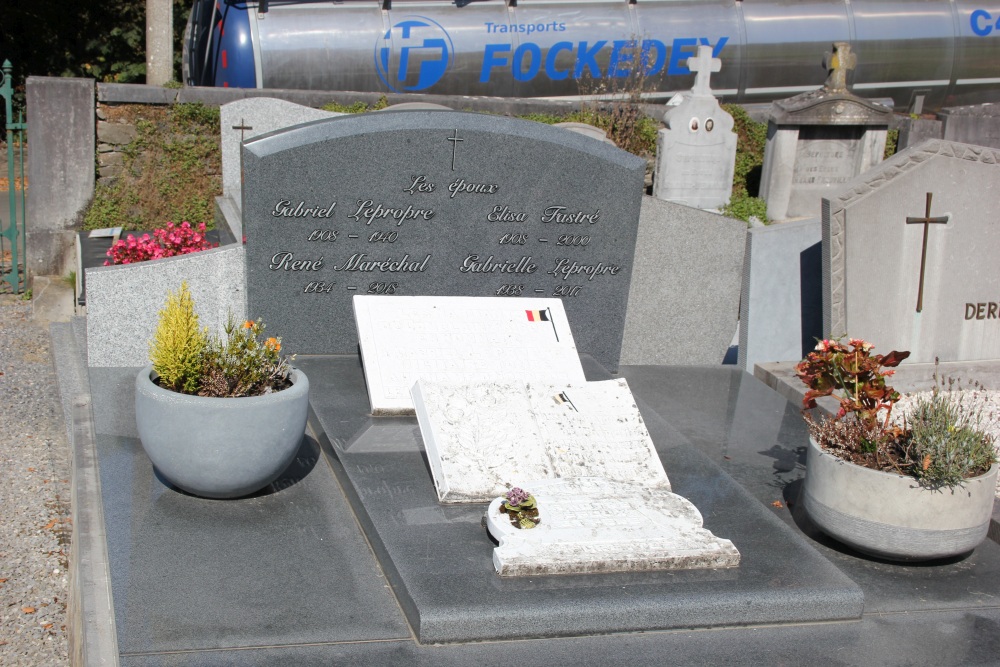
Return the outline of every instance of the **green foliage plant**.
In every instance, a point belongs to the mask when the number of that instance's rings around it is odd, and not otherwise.
[[[907,416],[906,422],[911,432],[908,454],[912,462],[911,469],[922,485],[932,488],[955,487],[965,479],[986,473],[997,460],[992,437],[982,430],[983,408],[975,399],[982,388],[978,384],[970,391],[955,390],[955,381],[938,380],[935,373],[935,387],[929,396],[920,396]]]
[[[114,179],[101,178],[95,190],[95,196],[83,215],[83,228],[87,230],[114,227],[130,230],[142,229],[145,220],[188,220],[195,224],[204,222],[210,230],[214,224],[214,198],[221,194],[221,153],[219,133],[219,109],[198,103],[180,103],[167,108],[126,105],[105,108],[109,122],[126,122],[136,127],[136,138],[122,149],[123,162],[122,173]]]
[[[248,320],[239,324],[231,313],[224,328],[225,336],[209,336],[207,330],[199,328],[193,300],[186,282],[182,282],[179,291],[168,293],[166,305],[159,313],[159,323],[150,347],[150,357],[161,387],[181,393],[212,397],[235,397],[264,395],[290,386],[291,358],[281,355],[281,338],[264,336],[264,322]]]
[[[749,222],[753,216],[766,224],[766,202],[759,197],[760,181],[767,136],[767,124],[754,121],[742,106],[734,104],[726,104],[721,107],[734,118],[734,131],[737,135],[737,149],[730,203],[722,208],[722,214]]]
[[[168,292],[166,305],[159,313],[159,321],[154,337],[149,346],[149,354],[154,370],[159,377],[160,386],[173,391],[190,394],[196,393],[199,389],[202,363],[207,343],[207,332],[199,327],[193,299],[185,280],[177,292]]]

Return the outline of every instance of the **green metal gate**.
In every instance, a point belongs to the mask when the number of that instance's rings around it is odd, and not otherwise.
[[[25,292],[27,279],[26,274],[25,192],[27,185],[24,169],[24,156],[26,148],[25,135],[26,124],[23,120],[23,116],[19,111],[17,123],[13,121],[13,99],[12,66],[9,60],[4,60],[2,67],[2,79],[0,83],[0,97],[4,97],[6,114],[7,183],[9,212],[6,222],[0,210],[0,292],[11,290],[18,295]]]

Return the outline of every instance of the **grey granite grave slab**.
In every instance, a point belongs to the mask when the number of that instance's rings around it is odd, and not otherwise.
[[[817,623],[608,634],[602,631],[588,636],[421,646],[411,636],[379,639],[380,617],[372,618],[370,639],[352,640],[336,634],[309,644],[293,644],[299,635],[289,633],[289,640],[267,645],[269,631],[250,626],[244,636],[248,643],[236,649],[193,649],[214,633],[214,622],[187,628],[191,636],[176,636],[176,644],[185,648],[162,651],[122,651],[115,642],[87,644],[90,664],[119,664],[129,667],[231,666],[288,664],[323,667],[333,664],[422,666],[430,667],[509,663],[538,667],[622,664],[771,664],[778,660],[793,664],[825,664],[834,656],[840,664],[959,666],[994,663],[1000,615],[994,600],[1000,595],[1000,547],[986,542],[967,558],[913,567],[880,562],[807,538],[815,549],[861,585],[865,595],[865,612],[860,621]],[[775,517],[801,535],[793,509],[802,472],[803,427],[797,404],[785,402],[761,383],[730,367],[622,368],[645,413],[658,434],[680,431],[690,443],[739,483]],[[77,588],[90,625],[111,627],[109,613],[120,598],[101,597],[101,581],[82,581]],[[97,541],[119,551],[136,548],[133,541],[107,543],[103,532],[75,537],[71,557],[89,565],[100,564],[92,546]],[[94,407],[105,417],[121,412],[111,423],[127,424],[130,408],[119,391],[93,393]],[[143,485],[131,485],[136,500],[116,506],[116,518],[135,527],[158,518],[133,512],[148,505]],[[334,589],[316,585],[346,609],[368,604],[369,589],[345,586]],[[72,358],[64,352],[55,356],[61,392],[74,391],[74,377],[86,376],[85,357],[76,360],[77,369],[63,382]],[[157,577],[158,561],[136,557],[125,560],[133,579]],[[285,607],[288,624],[312,623],[313,609],[307,598]],[[229,552],[224,549],[205,555],[204,569],[217,573],[229,565]],[[74,434],[92,430],[89,406],[75,411]],[[264,577],[274,588],[267,596],[277,601],[286,600],[281,577]],[[266,569],[237,572],[229,581],[238,587],[242,576],[259,579]],[[368,548],[352,540],[352,559],[370,558]],[[169,584],[183,590],[199,584],[198,580],[176,579]],[[82,350],[86,330],[74,323],[73,331]],[[156,602],[133,612],[156,614]],[[325,520],[311,525],[325,539]],[[341,381],[336,391],[358,391]],[[177,619],[167,619],[162,629],[170,631]],[[778,549],[771,556],[780,562],[787,556]],[[145,456],[134,449],[122,450],[127,456]],[[88,389],[85,397],[69,397],[74,404],[90,398]],[[397,431],[413,431],[404,419]],[[101,510],[101,496],[89,499]],[[345,521],[340,514],[327,520]],[[391,448],[392,437],[381,446]],[[83,521],[77,528],[90,531]]]
[[[220,108],[220,133],[222,156],[223,196],[233,202],[238,209],[242,204],[240,143],[263,134],[315,120],[343,115],[339,113],[320,110],[279,99],[264,97],[252,97],[223,104]]]
[[[251,140],[244,145],[244,226],[247,237],[248,313],[287,325],[282,335],[288,350],[299,353],[353,353],[358,343],[349,298],[356,294],[564,297],[579,349],[617,368],[646,162],[612,146],[538,123],[459,112],[408,111],[336,118]]]
[[[136,368],[90,368],[90,393],[99,399],[94,406],[94,425],[119,650],[126,654],[367,640],[408,639],[409,632],[375,562],[359,534],[341,492],[314,440],[307,437],[293,463],[271,487],[249,498],[225,501],[196,498],[170,487],[155,472],[136,435],[132,406]],[[348,595],[354,600],[349,606],[341,603]]]
[[[888,162],[852,181],[823,204],[823,284],[824,332],[833,335],[848,335],[875,343],[878,351],[909,350],[912,354],[906,363],[1000,359],[1000,268],[995,253],[1000,244],[1000,203],[991,194],[1000,184],[1000,150],[942,141],[930,141],[893,156]]]
[[[680,103],[669,108],[663,119],[667,127],[658,131],[657,139],[657,161],[653,189],[653,197],[704,209],[718,209],[730,202],[736,154],[737,135],[733,131],[733,117],[722,109],[709,86],[710,74],[721,70],[721,60],[712,57],[713,47],[703,45],[698,47],[698,57],[686,59],[688,68],[697,74],[692,91],[682,94]]]
[[[944,108],[937,114],[943,126],[942,133],[936,137],[955,142],[996,148],[1000,148],[1000,104],[991,103],[987,104]]]
[[[747,235],[740,312],[738,366],[751,374],[756,363],[800,359],[815,346],[816,338],[824,338],[822,323],[822,237],[821,222],[818,218],[749,229]]]
[[[92,268],[86,270],[87,299],[88,359],[90,365],[107,367],[142,366],[148,363],[148,342],[155,332],[159,311],[165,304],[168,291],[176,291],[186,280],[193,296],[200,324],[215,332],[220,332],[230,310],[238,320],[244,319],[245,309],[244,251],[241,245],[231,245],[186,255],[125,265]]]
[[[822,88],[773,103],[769,117],[767,141],[761,179],[760,196],[766,200],[768,219],[776,221],[817,216],[820,212],[820,200],[882,160],[892,109],[859,97],[846,90],[847,71],[854,68],[856,59],[847,42],[836,42],[824,61],[831,74]]]
[[[654,412],[645,410],[643,415],[676,492],[692,501],[704,517],[706,528],[738,545],[742,558],[740,568],[731,569],[500,579],[492,569],[492,544],[480,523],[486,505],[439,505],[414,418],[373,418],[367,415],[363,375],[355,357],[301,357],[300,364],[316,382],[313,398],[314,425],[325,434],[320,438],[420,643],[449,642],[643,630],[858,618],[862,607],[861,592],[727,475],[691,447],[682,436]],[[589,379],[609,377],[596,363],[584,358]],[[498,614],[497,609],[517,609],[517,614]]]
[[[741,221],[651,197],[643,197],[639,232],[621,358],[623,364],[665,364],[688,365],[722,363],[737,326],[741,277],[747,225]]]

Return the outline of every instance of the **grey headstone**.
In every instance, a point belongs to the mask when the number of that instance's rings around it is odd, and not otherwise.
[[[223,196],[234,202],[237,207],[241,205],[240,142],[254,137],[310,121],[339,116],[343,114],[314,109],[275,98],[258,97],[238,100],[220,106],[220,127],[222,154],[223,188]]]
[[[996,251],[1000,246],[1000,202],[994,194],[1000,189],[1000,150],[942,141],[930,141],[902,152],[849,184],[823,205],[823,274],[824,332],[834,335],[846,334],[873,342],[882,353],[895,349],[911,351],[909,363],[1000,359],[1000,268]],[[927,217],[927,193],[931,193],[930,217],[947,220],[926,225],[907,220]],[[920,261],[926,238],[926,263]]]
[[[988,147],[1000,148],[1000,104],[991,103],[979,105],[947,108],[940,111],[938,115],[943,124],[943,134],[939,136],[945,140]]]
[[[772,103],[759,196],[766,200],[768,218],[776,221],[819,216],[822,197],[831,195],[846,183],[882,160],[888,127],[892,112],[888,107],[853,95],[845,88],[846,70],[853,68],[855,60],[847,43],[834,43],[834,53],[826,55],[831,74],[822,88]]]
[[[300,353],[356,353],[358,340],[349,298],[361,294],[563,297],[579,351],[590,354],[610,369],[617,368],[637,230],[645,161],[616,148],[542,124],[460,112],[412,111],[361,115],[317,122],[248,142],[243,149],[244,189],[243,221],[247,236],[248,305],[252,315],[278,324],[289,351]]]
[[[909,147],[918,145],[929,139],[943,139],[943,123],[940,119],[917,118],[905,118],[901,123],[897,143],[897,152]],[[964,142],[968,144],[977,142]]]
[[[740,301],[740,326],[738,366],[753,374],[754,364],[775,361],[797,361],[815,346],[815,339],[823,337],[822,314],[822,235],[820,218],[753,228],[747,234],[742,293]]]
[[[694,88],[681,96],[680,103],[669,108],[663,117],[667,128],[659,130],[657,140],[657,159],[653,193],[656,198],[675,202],[702,209],[717,209],[729,203],[731,194],[736,152],[737,136],[733,131],[733,117],[722,109],[709,87],[710,72],[721,70],[721,60],[712,57],[712,47],[700,46],[698,58],[687,59],[688,67],[697,73]]]
[[[105,367],[145,366],[148,362],[148,343],[154,335],[158,321],[158,312],[164,307],[168,291],[176,291],[186,279],[194,300],[200,326],[207,326],[211,332],[220,332],[230,310],[238,320],[244,319],[245,310],[243,245],[229,246],[163,259],[124,265],[86,269],[88,362],[90,366]]]
[[[687,365],[721,364],[737,326],[746,226],[742,221],[644,196],[621,360],[621,364]]]

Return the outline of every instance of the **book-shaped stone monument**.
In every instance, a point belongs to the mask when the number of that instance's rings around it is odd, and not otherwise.
[[[720,539],[704,528],[701,515],[690,502],[671,492],[671,484],[625,379],[587,383],[562,303],[558,299],[475,297],[408,297],[355,295],[355,316],[373,415],[415,412],[440,503],[489,503],[515,486],[538,491],[540,523],[533,529],[499,528],[496,516],[490,520],[492,535],[500,542],[493,555],[497,571],[503,576],[736,566],[740,555],[729,540]]]
[[[372,411],[374,415],[413,414],[410,389],[418,378],[456,383],[515,379],[584,382],[584,375],[567,316],[560,298],[511,298],[357,295],[352,299]]]
[[[494,499],[487,512],[488,529],[500,542],[493,555],[494,566],[501,576],[515,576],[593,572],[736,567],[740,563],[740,554],[731,541],[717,538],[702,526],[702,515],[691,502],[678,495],[651,488],[599,478],[573,477],[534,482],[531,489],[540,511],[540,523],[530,530],[517,529],[500,510],[503,498]]]
[[[670,483],[630,391],[624,379],[555,385],[525,382],[458,384],[438,383],[420,379],[411,391],[439,499],[443,503],[489,502],[512,486],[525,487],[540,479],[583,476],[598,477],[670,492]]]

